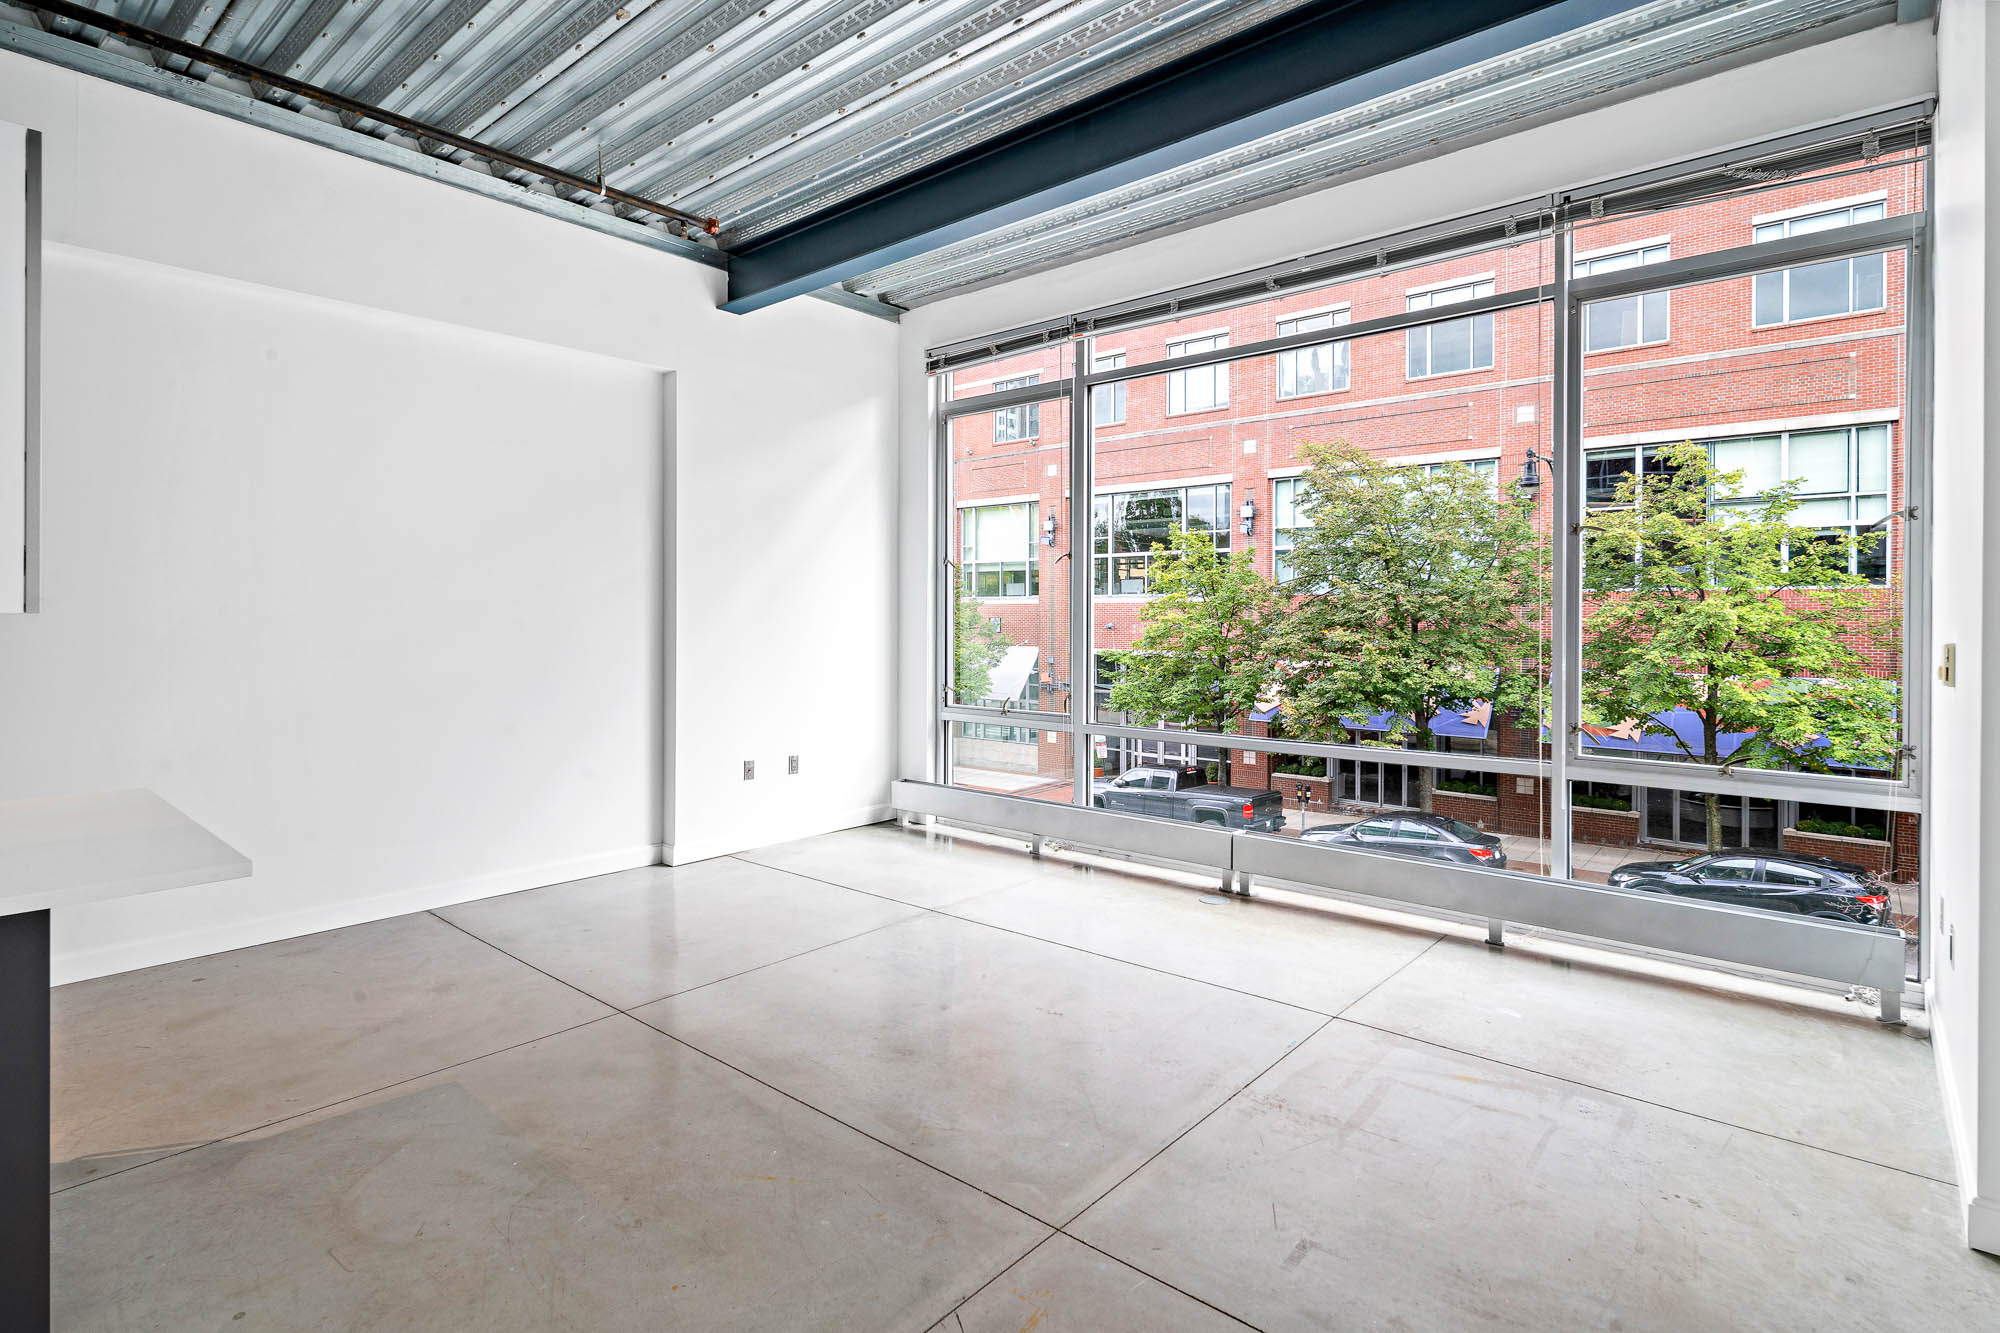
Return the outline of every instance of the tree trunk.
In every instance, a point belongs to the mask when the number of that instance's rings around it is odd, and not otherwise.
[[[1218,769],[1219,785],[1223,787],[1231,786],[1231,751],[1226,744],[1221,748]],[[1217,717],[1213,729],[1219,733],[1227,732],[1227,718]]]
[[[1717,723],[1717,690],[1712,682],[1707,691],[1707,705],[1702,719],[1703,731],[1703,760],[1712,767],[1722,762],[1719,752],[1719,727]],[[1704,794],[1707,851],[1713,852],[1722,850],[1722,830],[1719,795],[1712,791]]]

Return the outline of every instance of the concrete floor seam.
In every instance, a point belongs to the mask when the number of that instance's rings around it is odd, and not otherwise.
[[[1433,938],[1431,942],[1423,949],[1390,972],[1331,1017],[1338,1018],[1371,996],[1429,953],[1447,937],[1440,935]]]
[[[1335,1017],[1332,1013],[1268,995],[1173,971],[1169,969],[1102,952],[1012,927],[1000,925],[957,913],[942,907],[929,907],[787,869],[782,872],[813,882],[905,905],[919,911],[1047,944],[1093,957],[1138,968],[1142,970],[1278,1005],[1323,1018]],[[971,896],[977,898],[1006,891],[1017,886],[1008,884]],[[777,869],[746,858],[737,858],[767,869]],[[1179,886],[1161,886],[1172,891],[1197,892],[1192,889],[1181,890]],[[1435,936],[1430,943],[1434,944],[1444,936]]]
[[[1155,1274],[1149,1273],[1127,1260],[1063,1228],[1058,1233],[1073,1241],[1186,1297],[1245,1327],[1263,1333],[1262,1327]]]
[[[990,1288],[1014,1268],[1025,1262],[1062,1232],[1058,1229],[1053,1229],[1027,1250],[959,1300],[948,1313],[957,1328],[963,1333],[963,1323],[959,1313],[962,1308]],[[935,1329],[943,1320],[939,1320],[929,1327]]]
[[[315,1115],[350,1102],[369,1097],[486,1059],[557,1037],[621,1016],[616,1012],[603,1015],[401,1079],[370,1088],[211,1139],[185,1146],[169,1153],[50,1191],[50,1198],[178,1158],[197,1151],[264,1131],[300,1118]]]
[[[1142,1162],[1056,1227],[1067,1234],[1067,1228],[1157,1160],[1205,1122],[1238,1098],[1249,1088],[1265,1077],[1337,1020],[1328,1017],[1310,1032],[1291,1044],[1287,1049],[1183,1129]]]
[[[1664,1103],[1630,1093],[1604,1087],[1559,1074],[1342,1016],[1334,1020],[1396,1039],[1403,1040],[1535,1076],[1549,1079],[1602,1095],[1649,1106],[1659,1110],[1847,1160],[1857,1164],[1903,1175],[1956,1190],[1956,1183],[1926,1173],[1875,1161],[1780,1134]]]
[[[766,1080],[697,1045],[634,1014],[627,1016],[666,1039],[676,1043],[789,1100],[923,1167],[972,1190],[1054,1232],[1060,1227],[941,1167],[846,1121],[799,1095]]]
[[[616,1006],[573,983],[525,960],[487,939],[433,911],[426,913],[469,938],[587,998],[616,1012],[624,1012]]]
[[[744,977],[771,967],[796,960],[837,945],[853,941],[907,922],[911,917],[896,921],[892,921],[815,945],[792,954],[748,967],[732,974],[647,999],[618,1011],[630,1015],[637,1009],[698,992],[709,987]]]

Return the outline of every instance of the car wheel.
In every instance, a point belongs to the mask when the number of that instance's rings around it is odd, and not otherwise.
[[[1092,802],[1093,807],[1101,809],[1106,808],[1105,799],[1101,796],[1094,796]]]

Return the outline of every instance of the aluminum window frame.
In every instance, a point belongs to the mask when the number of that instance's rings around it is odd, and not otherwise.
[[[1274,401],[1282,402],[1349,391],[1351,383],[1351,361],[1350,340],[1344,336],[1304,347],[1290,348],[1278,353],[1274,360]],[[1304,333],[1327,332],[1347,326],[1351,321],[1351,304],[1342,304],[1319,310],[1296,312],[1274,317],[1274,337],[1289,338]],[[1330,382],[1326,388],[1298,389],[1300,357],[1323,346],[1331,351]],[[1325,319],[1324,328],[1298,329],[1297,324]],[[1288,363],[1293,390],[1288,393],[1284,388]]]
[[[1039,731],[1070,731],[1068,714],[1041,710],[1039,694],[1036,709],[982,708],[954,701],[956,637],[953,622],[962,575],[954,524],[958,505],[953,486],[952,426],[959,419],[1029,403],[1065,401],[1073,408],[1085,395],[1071,395],[1075,380],[1069,377],[963,398],[950,398],[950,374],[939,374],[929,380],[933,521],[928,530],[927,564],[931,570],[928,620],[933,641],[928,696],[935,701],[929,747],[931,772],[948,782],[952,769],[953,721],[977,721],[1023,725],[1013,719],[1029,719]],[[1065,519],[1074,518],[1075,478],[1072,474]],[[1077,566],[1072,539],[1068,566]],[[1073,409],[1070,424],[1073,433],[1078,426]],[[1039,599],[1011,599],[1025,605]],[[1031,540],[1039,542],[1039,534],[1031,532]]]
[[[1681,776],[1676,785],[1721,794],[1762,796],[1785,800],[1860,804],[1891,811],[1922,811],[1925,756],[1919,741],[1928,732],[1927,657],[1910,649],[1929,643],[1927,607],[1918,590],[1927,586],[1928,430],[1927,321],[1928,195],[1922,211],[1569,281],[1561,318],[1565,356],[1559,364],[1557,389],[1566,409],[1558,413],[1556,484],[1559,510],[1557,555],[1558,609],[1553,625],[1558,724],[1551,728],[1571,778],[1644,784],[1643,772],[1671,772]],[[1745,278],[1774,268],[1901,251],[1905,257],[1904,504],[1900,512],[1905,522],[1901,693],[1904,715],[1901,773],[1893,779],[1676,762],[1668,765],[1590,753],[1583,748],[1581,726],[1581,559],[1585,510],[1581,481],[1587,446],[1582,436],[1582,318],[1585,304],[1608,297]]]
[[[996,827],[1025,828],[1040,842],[1042,821],[1076,821],[1119,845],[1112,827],[1134,826],[1148,848],[1183,830],[1089,809],[1095,737],[1164,744],[1341,759],[1542,779],[1549,799],[1547,878],[1506,875],[1532,897],[1576,906],[1547,909],[1559,931],[1656,950],[1649,902],[1621,903],[1573,877],[1573,783],[1608,783],[1638,792],[1659,787],[1928,815],[1922,742],[1928,727],[1928,535],[1930,477],[1929,213],[1933,203],[1927,101],[1461,218],[1027,328],[930,350],[931,391],[936,522],[931,533],[934,771],[948,781],[952,724],[961,720],[1032,727],[1072,737],[1071,806],[965,791],[976,805],[1027,812]],[[1527,757],[1411,750],[1121,724],[1096,719],[1094,682],[1083,682],[1077,663],[1093,663],[1095,449],[1091,389],[1324,343],[1323,329],[1174,358],[1099,368],[1092,352],[1099,337],[1151,324],[1495,247],[1504,237],[1520,242],[1547,234],[1555,250],[1552,281],[1436,309],[1402,312],[1342,326],[1342,341],[1548,302],[1552,307],[1553,578],[1551,582],[1550,741]],[[1836,257],[1904,251],[1903,508],[1903,667],[1905,763],[1894,780],[1611,759],[1582,752],[1579,731],[1582,475],[1583,303],[1631,292],[1668,289]],[[976,709],[952,704],[949,617],[938,596],[955,582],[946,534],[951,497],[950,422],[958,417],[1031,401],[1069,403],[1069,705],[1066,714]],[[1923,178],[1920,211],[1581,279],[1575,276],[1574,228],[1610,213],[1625,215],[1780,188],[1791,178],[1776,163],[1827,178],[1872,171],[1876,153],[1910,153]],[[1836,930],[1710,904],[1674,904],[1698,909],[1700,927],[1673,925],[1671,951],[1756,975],[1829,976],[1832,957],[1872,945]],[[1073,374],[1022,389],[953,400],[947,395],[951,368],[1070,343]],[[1389,894],[1430,910],[1427,894],[1491,917],[1509,899],[1492,871],[1423,863],[1426,891]],[[1204,839],[1199,864],[1217,864],[1215,848],[1273,844],[1271,856],[1244,857],[1261,865],[1296,860],[1283,840],[1245,835]],[[1357,879],[1374,863],[1352,852],[1293,882]],[[1931,883],[1920,879],[1920,973],[1928,974]],[[1884,986],[1881,1017],[1895,1021],[1903,995]],[[1093,560],[1074,559],[1077,533],[1086,534]],[[1408,881],[1410,866],[1383,862],[1391,880]],[[1771,950],[1739,943],[1739,936],[1769,940]],[[1876,957],[1870,974],[1885,976],[1889,965]],[[1922,851],[1935,834],[1925,817]],[[1233,869],[1224,884],[1248,882]]]

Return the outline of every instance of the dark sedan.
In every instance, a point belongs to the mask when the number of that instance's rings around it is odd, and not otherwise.
[[[1714,852],[1668,861],[1630,863],[1616,868],[1607,876],[1610,885],[1735,905],[1873,925],[1884,923],[1889,901],[1886,890],[1862,866],[1829,858],[1798,854],[1771,856],[1740,852]]]
[[[1440,815],[1415,811],[1402,811],[1373,817],[1349,825],[1309,830],[1300,835],[1302,841],[1356,847],[1372,851],[1499,869],[1508,865],[1500,838],[1463,821]]]

